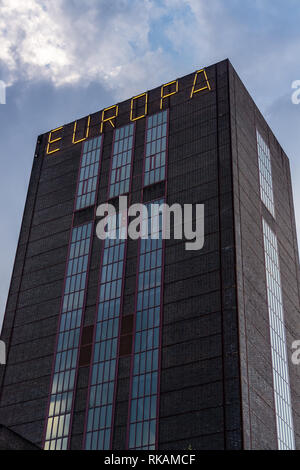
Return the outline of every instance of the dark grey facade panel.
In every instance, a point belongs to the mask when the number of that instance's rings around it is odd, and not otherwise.
[[[299,267],[293,206],[291,202],[291,181],[288,161],[276,139],[231,65],[229,65],[230,79],[231,118],[232,134],[235,216],[235,225],[237,245],[236,249],[238,257],[237,268],[239,281],[238,286],[242,384],[245,448],[277,449],[275,409],[273,393],[273,381],[268,311],[262,230],[262,217],[267,221],[277,235],[279,245],[280,263],[287,348],[296,444],[299,449],[299,403],[296,390],[299,389],[299,369],[291,362],[291,345],[299,335]],[[270,145],[276,217],[275,221],[260,200],[259,174],[256,144],[256,129]]]

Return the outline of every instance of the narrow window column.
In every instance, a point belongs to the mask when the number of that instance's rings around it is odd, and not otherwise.
[[[151,225],[159,227],[158,239],[141,239],[139,244],[138,283],[136,298],[134,347],[131,369],[131,378],[127,445],[128,449],[145,450],[155,450],[157,441],[160,363],[160,343],[162,304],[163,276],[163,251],[162,228],[162,216],[160,215],[157,224],[149,213],[148,224],[150,233]],[[163,204],[164,200],[154,202],[158,205]],[[150,213],[150,203],[147,206]]]
[[[275,404],[277,428],[278,444],[279,450],[295,450],[295,443],[292,414],[289,375],[286,343],[281,281],[277,238],[275,234],[263,218],[263,228],[267,285],[269,320],[272,358],[273,372],[273,380]]]

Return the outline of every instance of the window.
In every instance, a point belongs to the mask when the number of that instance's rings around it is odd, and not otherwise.
[[[81,323],[87,279],[88,261],[90,252],[92,232],[92,222],[87,224],[73,228],[71,236],[64,291],[57,344],[56,349],[54,370],[52,379],[50,401],[48,411],[47,427],[44,446],[45,450],[66,450],[68,445],[68,440],[70,428],[70,421],[75,382]]]
[[[144,174],[144,186],[147,186],[165,179],[166,175],[166,166],[167,144],[167,131],[168,111],[166,110],[147,118],[146,133],[145,165]]]
[[[126,240],[105,239],[104,245],[99,288],[99,297],[95,339],[93,349],[92,368],[88,409],[85,446],[86,450],[109,450],[113,423],[113,407],[116,384],[117,354],[119,334],[123,283],[123,272],[125,260],[125,252]]]
[[[149,225],[149,234],[151,229],[151,225],[159,227],[158,239],[141,239],[139,250],[138,285],[137,291],[136,306],[134,352],[131,374],[131,389],[129,423],[129,435],[128,448],[139,450],[155,450],[159,391],[158,387],[159,377],[160,331],[162,284],[163,252],[162,229],[162,217],[160,213],[158,221],[154,221],[150,214],[147,221]],[[158,203],[163,204],[163,200]]]
[[[83,147],[83,152],[80,165],[79,178],[75,203],[75,210],[79,210],[95,204],[98,177],[99,173],[101,156],[102,139],[102,135],[98,137],[84,142]]]
[[[114,139],[112,159],[112,165],[110,179],[110,184],[109,197],[112,198],[129,192],[130,187],[133,146],[134,124],[130,124],[114,131]]]
[[[274,200],[273,189],[272,176],[271,159],[270,150],[268,146],[257,130],[257,141],[258,155],[259,169],[260,185],[261,199],[262,201],[273,216],[274,218],[275,216]]]
[[[263,218],[263,226],[266,272],[268,303],[271,344],[273,372],[274,392],[276,415],[278,443],[279,450],[295,450],[295,445],[291,403],[288,365],[286,344],[284,318],[278,249],[277,237],[268,225]]]

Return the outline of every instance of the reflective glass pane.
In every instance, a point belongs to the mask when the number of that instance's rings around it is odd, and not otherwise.
[[[112,418],[112,414],[116,382],[117,345],[118,341],[120,324],[120,305],[122,293],[123,273],[125,261],[125,245],[126,241],[116,238],[115,240],[111,239],[106,239],[103,246],[102,261],[100,276],[99,294],[97,310],[96,335],[93,347],[91,383],[96,389],[96,399],[92,387],[89,399],[88,410],[88,431],[93,431],[94,440],[91,444],[91,437],[87,432],[85,444],[86,449],[92,448],[99,450],[108,450],[110,445],[111,431],[113,425]],[[119,226],[119,217],[117,217],[117,229]],[[130,128],[127,132],[131,132]]]
[[[291,404],[290,388],[287,353],[285,332],[284,315],[282,300],[282,292],[280,271],[277,236],[263,218],[263,228],[266,270],[270,332],[273,373],[274,392],[275,406],[277,418],[277,426],[278,446],[279,450],[289,449],[294,450],[295,444]]]
[[[271,158],[270,149],[258,131],[257,132],[257,143],[258,157],[259,169],[260,185],[261,199],[262,201],[273,216],[274,218],[275,216],[273,185],[272,177]]]
[[[67,262],[64,293],[62,301],[63,311],[60,318],[58,338],[57,346],[55,356],[55,373],[52,379],[50,402],[48,412],[49,417],[45,442],[44,448],[46,449],[59,447],[62,451],[66,447],[69,435],[69,429],[70,415],[75,384],[75,376],[78,353],[80,330],[82,314],[82,308],[74,310],[78,305],[78,300],[84,297],[86,286],[86,272],[91,244],[92,228],[92,222],[79,227],[74,227],[71,234],[69,254]],[[86,263],[78,262],[82,246],[84,247]],[[80,305],[83,307],[83,300]]]
[[[134,355],[131,382],[129,437],[128,445],[130,449],[153,449],[155,445],[157,414],[158,383],[157,379],[159,370],[159,351],[160,343],[159,339],[160,331],[161,301],[161,290],[153,288],[150,282],[161,284],[161,280],[163,259],[161,255],[162,251],[162,218],[157,225],[158,235],[158,240],[140,240],[140,259],[138,275],[137,307],[135,324]],[[154,219],[151,214],[149,203],[148,225],[153,226]],[[163,199],[156,204],[163,204]]]
[[[155,183],[165,179],[165,152],[167,144],[167,109],[151,117],[147,118],[147,129],[146,136],[144,178],[144,187]]]
[[[102,141],[102,135],[83,143],[83,152],[80,164],[78,185],[75,203],[75,210],[79,210],[89,206],[95,204],[97,181],[100,165]]]

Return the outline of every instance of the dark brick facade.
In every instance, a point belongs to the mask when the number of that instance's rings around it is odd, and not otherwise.
[[[237,261],[238,298],[240,349],[242,397],[244,430],[244,443],[246,449],[276,449],[276,424],[273,391],[273,383],[268,312],[266,296],[266,284],[262,227],[262,216],[266,220],[278,237],[286,332],[296,445],[300,449],[299,408],[299,399],[300,369],[291,362],[293,341],[300,337],[299,292],[299,262],[290,172],[289,161],[281,147],[231,65],[229,66],[233,168],[234,190],[234,205]],[[269,144],[271,150],[274,194],[276,211],[276,222],[271,216],[260,199],[259,176],[256,142],[256,128]]]
[[[277,234],[279,242],[288,349],[295,339],[299,339],[299,265],[289,166],[288,160],[228,60],[205,69],[212,89],[190,96],[195,73],[179,79],[179,92],[165,100],[164,107],[170,109],[168,168],[167,182],[159,183],[142,191],[145,125],[145,119],[137,120],[136,127],[131,203],[151,201],[167,194],[167,204],[205,204],[205,246],[200,252],[185,251],[184,241],[166,241],[165,254],[159,428],[159,449],[255,449],[275,449],[277,445],[262,231],[261,215],[268,220]],[[1,368],[0,422],[41,447],[48,398],[68,246],[82,144],[72,145],[73,123],[64,126],[59,152],[45,156],[48,134],[39,136],[8,300],[2,336],[8,347],[8,361],[5,369]],[[128,240],[126,274],[113,440],[113,449],[124,449],[126,444],[135,291],[137,267],[137,242]],[[92,329],[95,320],[101,248],[101,242],[94,235],[85,310],[71,442],[71,449],[82,449],[91,351]],[[275,223],[260,201],[255,127],[271,142],[275,200],[278,216]],[[112,127],[106,123],[97,203],[106,202],[113,134]],[[300,446],[299,405],[296,398],[300,369],[290,362],[290,375],[297,445]],[[120,103],[116,127],[129,123],[130,100]],[[160,111],[160,89],[149,91],[149,115]],[[75,226],[94,218],[94,209],[86,209],[74,214]],[[91,116],[90,137],[98,135],[100,128],[98,113]],[[85,119],[78,122],[78,133],[83,132]]]

